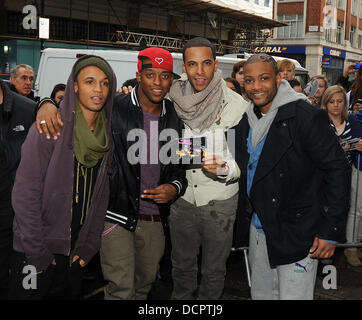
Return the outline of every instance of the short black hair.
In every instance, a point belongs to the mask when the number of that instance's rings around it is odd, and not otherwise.
[[[275,73],[275,75],[278,75],[279,72],[277,63],[273,57],[264,53],[258,53],[260,54],[255,54],[248,58],[244,65],[244,68],[249,64],[260,62],[266,62],[271,64]]]
[[[125,87],[132,86],[134,88],[138,83],[136,78],[131,78],[133,79],[129,79],[125,81],[122,85],[122,87],[127,86]]]
[[[185,52],[187,48],[196,47],[208,47],[211,49],[213,56],[214,60],[216,60],[216,50],[212,43],[207,39],[202,37],[196,37],[192,39],[187,41],[184,46],[183,49],[182,53],[183,55],[183,60],[185,63]]]
[[[291,79],[293,80],[288,80],[289,83],[292,88],[294,88],[296,86],[301,86],[301,83],[296,79]]]

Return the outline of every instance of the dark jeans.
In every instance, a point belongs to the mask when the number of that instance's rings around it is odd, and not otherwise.
[[[50,264],[46,270],[36,275],[36,281],[31,280],[30,272],[23,269],[28,265],[28,263],[24,253],[14,252],[11,261],[10,271],[9,300],[77,300],[81,299],[82,285],[82,274],[83,270],[78,260],[70,265],[69,262],[69,257],[62,255],[55,255],[55,259],[56,265]],[[36,286],[32,285],[36,282]]]
[[[13,248],[13,238],[12,225],[13,217],[11,212],[8,214],[0,212],[0,300],[6,300],[7,298],[8,292],[9,272],[11,256],[13,251],[12,246]]]

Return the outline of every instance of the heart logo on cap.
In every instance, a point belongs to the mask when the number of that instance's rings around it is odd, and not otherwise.
[[[156,59],[155,57],[155,61],[160,65],[164,60],[165,59],[157,57]]]

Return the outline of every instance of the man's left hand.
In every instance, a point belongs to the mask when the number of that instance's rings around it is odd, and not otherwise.
[[[157,203],[167,203],[173,199],[176,195],[177,191],[175,187],[171,184],[162,184],[153,189],[150,189],[144,190],[144,192],[141,196],[142,199],[150,199]]]
[[[311,258],[330,258],[334,253],[336,246],[336,244],[328,242],[317,237],[315,237],[314,242],[310,250]]]

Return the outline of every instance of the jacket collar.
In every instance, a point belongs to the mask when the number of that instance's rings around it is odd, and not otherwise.
[[[274,120],[276,123],[287,119],[292,118],[296,116],[296,110],[297,106],[296,104],[298,100],[297,101],[293,101],[286,104],[280,107],[277,114],[276,113],[275,120]]]
[[[34,101],[35,100],[34,98],[34,94],[33,89],[29,94],[24,97],[26,97]],[[10,86],[11,91],[15,92],[16,93],[21,95],[17,90],[15,86],[11,83]]]
[[[142,108],[141,107],[139,103],[137,93],[139,85],[137,84],[133,89],[131,92],[131,96],[132,104],[136,107]],[[163,117],[166,113],[166,108],[165,99],[163,99],[163,105],[162,110],[160,116],[161,117]]]

